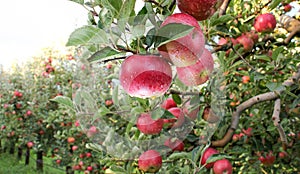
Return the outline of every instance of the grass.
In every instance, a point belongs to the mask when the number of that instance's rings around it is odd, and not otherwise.
[[[17,154],[12,155],[7,153],[0,153],[0,174],[64,174],[66,173],[64,168],[58,168],[52,164],[52,159],[50,158],[43,157],[44,163],[43,172],[37,171],[36,168],[36,160],[35,162],[36,155],[33,153],[31,153],[30,163],[29,165],[25,165],[25,155],[22,156],[22,160],[17,160]]]

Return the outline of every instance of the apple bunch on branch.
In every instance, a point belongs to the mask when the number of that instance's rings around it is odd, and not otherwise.
[[[203,158],[204,145],[218,147],[223,147],[229,144],[240,125],[240,118],[244,112],[248,112],[257,104],[275,100],[272,117],[273,122],[278,131],[284,150],[289,146],[285,131],[280,122],[280,114],[282,103],[282,96],[287,93],[293,96],[297,96],[297,87],[300,78],[299,57],[295,52],[298,46],[299,21],[277,11],[281,3],[277,1],[255,2],[243,2],[235,3],[229,0],[179,0],[175,1],[153,0],[145,0],[141,9],[136,10],[136,0],[107,0],[103,1],[74,1],[89,10],[89,25],[77,29],[71,34],[67,46],[79,46],[78,56],[82,64],[81,75],[92,69],[92,73],[80,79],[96,83],[96,85],[86,84],[93,89],[101,85],[110,89],[99,88],[103,91],[98,99],[89,101],[87,107],[96,103],[102,103],[110,96],[112,104],[105,107],[101,105],[99,111],[94,107],[85,115],[91,115],[95,125],[98,120],[93,119],[94,114],[100,112],[101,119],[106,119],[113,124],[120,123],[118,128],[121,132],[125,126],[131,137],[149,139],[159,137],[164,132],[174,133],[179,137],[165,139],[163,144],[171,149],[182,151],[186,146],[183,144],[185,129],[181,129],[189,120],[193,127],[191,131],[196,140],[189,142],[188,152],[199,150]],[[146,172],[156,172],[162,168],[162,160],[160,152],[156,151],[151,145],[139,147],[139,155],[138,164],[139,170]],[[219,154],[214,158],[207,160],[226,167],[212,167],[215,173],[232,172],[232,167],[229,161],[217,162],[227,157]],[[225,132],[219,133],[217,129],[218,124],[225,120],[229,114],[232,123]],[[202,163],[198,162],[195,166],[194,174],[198,172],[205,166],[209,166],[208,162]],[[223,95],[226,90],[236,94],[231,98]],[[127,127],[120,120],[125,118],[132,121]],[[96,70],[101,76],[101,80],[94,79]],[[296,57],[283,60],[283,54]],[[136,136],[132,136],[132,126],[138,132]],[[281,34],[279,28],[288,32],[288,36]],[[107,138],[103,137],[103,144],[107,146]],[[223,99],[228,106],[224,110]],[[87,80],[89,75],[93,77],[91,81]],[[109,79],[108,86],[103,79]],[[200,159],[197,155],[191,161]],[[247,92],[241,85],[247,86]],[[80,101],[78,105],[86,106]],[[273,72],[277,77],[272,79]],[[102,68],[105,63],[107,68]],[[242,93],[237,98],[237,93]],[[215,132],[217,137],[212,137]],[[281,65],[284,63],[293,65]],[[169,130],[180,130],[173,132]]]

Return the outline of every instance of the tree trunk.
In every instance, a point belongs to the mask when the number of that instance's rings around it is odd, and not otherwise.
[[[30,157],[30,148],[28,148],[26,149],[25,160],[25,165],[29,165]]]
[[[38,151],[37,154],[36,167],[38,171],[43,171],[43,151]]]
[[[66,174],[74,174],[74,171],[73,171],[71,166],[66,166]]]
[[[22,156],[23,149],[22,151],[22,149],[19,145],[18,149],[17,158],[19,160],[21,160]]]
[[[10,140],[10,145],[9,154],[14,154],[15,152],[15,142],[12,140]]]

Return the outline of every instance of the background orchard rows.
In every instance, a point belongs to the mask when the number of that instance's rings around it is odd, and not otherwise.
[[[119,67],[126,53],[141,53],[149,51],[147,47],[153,44],[151,37],[141,25],[135,25],[134,21],[152,21],[153,25],[174,12],[175,4],[167,0],[147,1],[136,19],[132,13],[134,1],[90,1],[72,0],[88,10],[88,26],[76,30],[71,35],[67,46],[76,46],[76,49],[70,49],[70,54],[65,55],[56,50],[46,50],[43,56],[34,58],[32,62],[13,68],[7,72],[1,72],[0,101],[0,123],[1,153],[7,153],[20,158],[24,158],[27,165],[30,153],[35,155],[37,170],[43,170],[42,157],[52,158],[53,166],[60,166],[68,172],[103,173],[141,173],[137,167],[137,159],[117,158],[109,153],[109,147],[113,145],[115,153],[131,155],[142,153],[140,148],[135,152],[128,152],[128,148],[134,149],[134,147],[115,146],[113,134],[104,134],[101,143],[89,133],[91,126],[91,120],[99,118],[105,120],[108,125],[115,128],[116,132],[131,139],[146,139],[150,137],[141,136],[135,125],[129,124],[123,119],[120,110],[118,99],[114,84],[118,77]],[[299,38],[296,34],[299,30],[299,25],[291,25],[299,23],[299,13],[290,20],[281,20],[285,13],[284,6],[288,1],[247,1],[231,0],[225,13],[220,18],[218,12],[207,20],[199,22],[205,35],[207,47],[215,54],[215,61],[222,74],[222,84],[225,102],[224,115],[208,143],[199,143],[199,137],[209,124],[201,118],[205,108],[211,105],[211,88],[214,78],[209,81],[207,86],[185,89],[175,78],[173,88],[163,98],[173,97],[180,106],[182,99],[191,96],[200,100],[198,104],[201,108],[193,129],[184,141],[186,151],[163,154],[163,167],[159,173],[190,173],[197,172],[208,173],[207,169],[199,167],[199,159],[204,148],[211,145],[218,149],[221,157],[225,157],[231,161],[235,173],[296,173],[300,171],[300,118],[299,68],[300,56]],[[236,38],[243,33],[253,30],[253,20],[259,13],[272,12],[278,21],[276,29],[271,33],[258,33],[259,39],[251,51],[245,52],[241,45],[218,45],[217,40],[222,37]],[[163,99],[129,99],[125,101],[131,109],[128,114],[137,115],[152,102]],[[132,36],[125,39],[123,45],[111,45],[108,41],[112,39],[118,40],[122,39],[122,33],[110,27],[116,23],[122,24],[123,19],[131,19],[124,22],[129,29],[124,32]],[[84,117],[73,107],[80,106],[85,109],[91,105],[97,108],[97,118],[90,116]],[[258,158],[268,154],[275,157],[275,161],[264,165]],[[75,99],[75,92],[83,86],[90,90],[91,94],[80,93],[82,98]],[[106,35],[108,27],[112,34]],[[133,101],[138,101],[139,109]],[[279,116],[274,112],[279,110]],[[185,93],[190,91],[193,95]]]

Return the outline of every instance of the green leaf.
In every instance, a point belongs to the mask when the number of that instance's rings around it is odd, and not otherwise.
[[[95,53],[89,58],[88,59],[89,62],[95,62],[99,60],[103,61],[103,59],[118,58],[123,57],[127,54],[126,53],[120,52],[116,50],[111,48],[112,47],[107,46],[100,50]]]
[[[69,0],[71,1],[79,4],[82,5],[84,4],[84,0]]]
[[[159,107],[160,108],[158,108],[151,112],[151,118],[154,120],[156,120],[160,118],[164,115],[165,111],[164,109]]]
[[[122,174],[126,173],[126,170],[123,168],[119,166],[114,165],[110,167],[111,170],[116,173],[119,174],[119,173]]]
[[[80,28],[79,28],[72,32],[70,36],[66,45],[67,46],[77,46],[82,45],[99,44],[103,44],[108,43],[108,39],[104,30],[91,26],[84,26]]]
[[[112,94],[112,98],[113,102],[117,107],[119,104],[118,96],[119,94],[119,89],[117,84],[115,87],[114,85],[113,93]]]
[[[182,102],[181,97],[177,94],[172,94],[172,98],[175,102],[176,104],[180,105]]]
[[[225,154],[214,154],[212,155],[207,159],[206,164],[217,161],[218,160],[225,159],[223,158],[229,159],[233,158],[232,157]]]
[[[114,17],[118,17],[123,4],[123,1],[121,0],[102,0],[103,9],[104,8],[105,8],[109,10],[112,14]]]
[[[277,60],[278,57],[281,52],[282,54],[282,52],[284,49],[285,48],[281,46],[281,47],[276,48],[272,53],[272,58],[273,60]]]
[[[191,159],[191,154],[186,152],[174,152],[176,153],[172,153],[168,158],[169,160],[182,159]]]
[[[57,96],[53,99],[50,99],[50,101],[53,101],[66,106],[73,109],[73,104],[72,100],[68,97],[62,96]]]
[[[283,0],[273,0],[269,6],[270,10],[271,10],[277,7],[282,1]]]
[[[144,26],[146,25],[135,25],[132,29],[132,38],[139,38],[143,36],[145,32],[146,27]]]
[[[120,12],[117,18],[118,20],[118,26],[120,30],[120,31],[124,32],[125,30],[126,24],[129,20],[129,18],[132,13],[133,10],[134,12],[135,0],[125,0],[125,1],[122,6],[120,10]]]
[[[286,89],[287,88],[280,83],[272,82],[270,82],[266,84],[266,87],[271,91],[282,91]]]
[[[269,56],[265,55],[255,55],[256,59],[261,60],[268,61],[268,63],[271,59]]]
[[[165,44],[169,42],[185,36],[191,32],[194,28],[193,26],[185,25],[177,23],[170,23],[158,29],[156,36],[156,41],[154,46],[156,47],[160,47],[160,46]]]
[[[228,22],[229,21],[230,21],[235,18],[233,17],[229,14],[225,14],[227,15],[224,15],[220,17],[213,21],[211,21],[211,25],[213,26]]]

